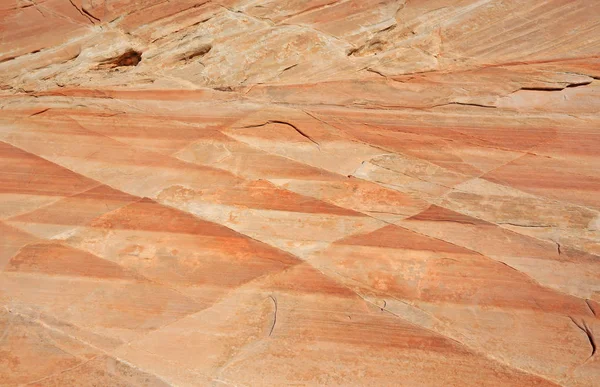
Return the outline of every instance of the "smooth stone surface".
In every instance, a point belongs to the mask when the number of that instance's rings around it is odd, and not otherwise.
[[[600,61],[600,1],[405,0],[215,0],[211,1],[55,0],[7,0],[0,8],[0,385],[63,386],[551,386],[584,387],[600,385]]]

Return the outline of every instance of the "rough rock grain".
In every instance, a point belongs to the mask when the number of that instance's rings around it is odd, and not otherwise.
[[[5,0],[0,7],[0,385],[67,386],[219,386],[328,385],[417,386],[600,386],[600,1],[424,0],[178,0]]]

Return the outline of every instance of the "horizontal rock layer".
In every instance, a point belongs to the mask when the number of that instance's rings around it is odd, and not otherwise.
[[[2,385],[113,385],[184,386],[213,385],[594,386],[600,379],[600,130],[600,3],[586,0],[565,1],[435,0],[411,1],[364,0],[256,1],[9,0],[0,5],[0,317],[0,380]]]

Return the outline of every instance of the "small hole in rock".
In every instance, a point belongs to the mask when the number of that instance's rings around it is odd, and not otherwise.
[[[137,66],[141,59],[141,53],[137,51],[131,49],[116,57],[111,58],[104,61],[98,64],[98,69],[111,69],[119,67]]]
[[[137,66],[137,65],[141,60],[141,53],[138,52],[134,50],[129,50],[116,59],[114,63],[116,67],[125,66]]]

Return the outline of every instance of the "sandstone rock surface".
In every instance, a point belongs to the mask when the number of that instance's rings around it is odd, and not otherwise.
[[[600,386],[600,52],[600,2],[584,0],[205,0],[4,0],[0,8],[0,386],[272,386],[276,385],[387,386]]]

